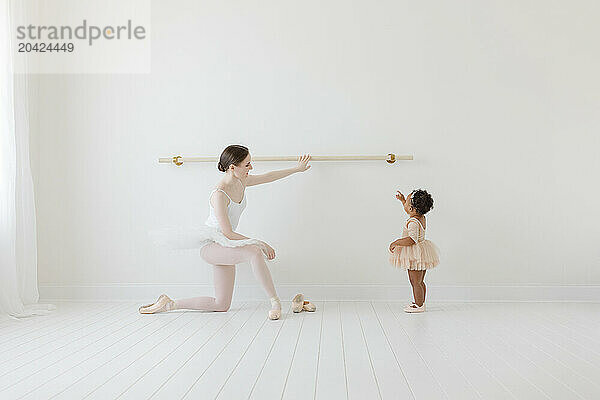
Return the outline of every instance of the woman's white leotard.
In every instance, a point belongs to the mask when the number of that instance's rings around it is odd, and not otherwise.
[[[220,229],[219,223],[216,217],[215,210],[211,203],[210,204],[210,199],[215,192],[219,191],[225,194],[230,201],[227,207],[227,212],[232,229],[234,231],[236,230],[242,213],[246,207],[246,197],[244,193],[243,200],[239,203],[234,202],[228,194],[223,190],[217,188],[210,193],[209,200],[209,215],[205,223],[207,226],[216,228]]]

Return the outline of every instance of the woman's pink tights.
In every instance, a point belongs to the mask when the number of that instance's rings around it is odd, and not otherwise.
[[[212,243],[203,247],[201,251],[201,257],[208,263],[214,265],[214,279],[215,297],[197,297],[178,300],[175,300],[175,309],[188,309],[208,311],[227,311],[230,307],[234,288],[235,278],[235,265],[244,262],[250,262],[255,276],[263,287],[267,295],[272,298],[277,296],[270,272],[267,266],[261,249],[255,245],[250,245],[239,247],[225,247],[216,243]]]

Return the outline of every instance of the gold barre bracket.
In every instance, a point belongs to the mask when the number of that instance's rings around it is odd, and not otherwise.
[[[413,160],[413,155],[402,155],[398,156],[393,153],[390,153],[385,156],[311,156],[311,161],[350,161],[357,160],[361,161],[374,160],[385,160],[387,163],[392,164],[399,160]],[[218,158],[216,157],[184,157],[180,155],[166,158],[159,158],[159,163],[168,163],[180,166],[184,164],[184,162],[217,162]],[[275,157],[267,156],[259,156],[255,157],[252,157],[252,161],[297,161],[298,156],[279,156]]]

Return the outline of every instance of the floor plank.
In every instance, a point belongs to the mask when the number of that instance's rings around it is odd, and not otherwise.
[[[346,302],[340,304],[340,316],[341,320],[346,368],[349,399],[381,399],[381,395],[379,387],[374,371],[372,358],[365,340],[360,320],[358,316],[355,303]]]
[[[337,302],[326,302],[323,308],[323,320],[318,368],[315,399],[323,400],[334,399],[348,399],[348,394],[344,347],[340,314],[340,304]]]

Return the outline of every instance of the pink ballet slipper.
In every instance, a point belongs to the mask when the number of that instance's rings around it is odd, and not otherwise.
[[[303,294],[297,294],[292,300],[292,310],[294,313],[298,313],[302,311],[303,309],[304,302],[304,298]]]
[[[304,301],[303,306],[303,310],[308,312],[312,312],[316,311],[316,306],[312,303],[309,301]]]

